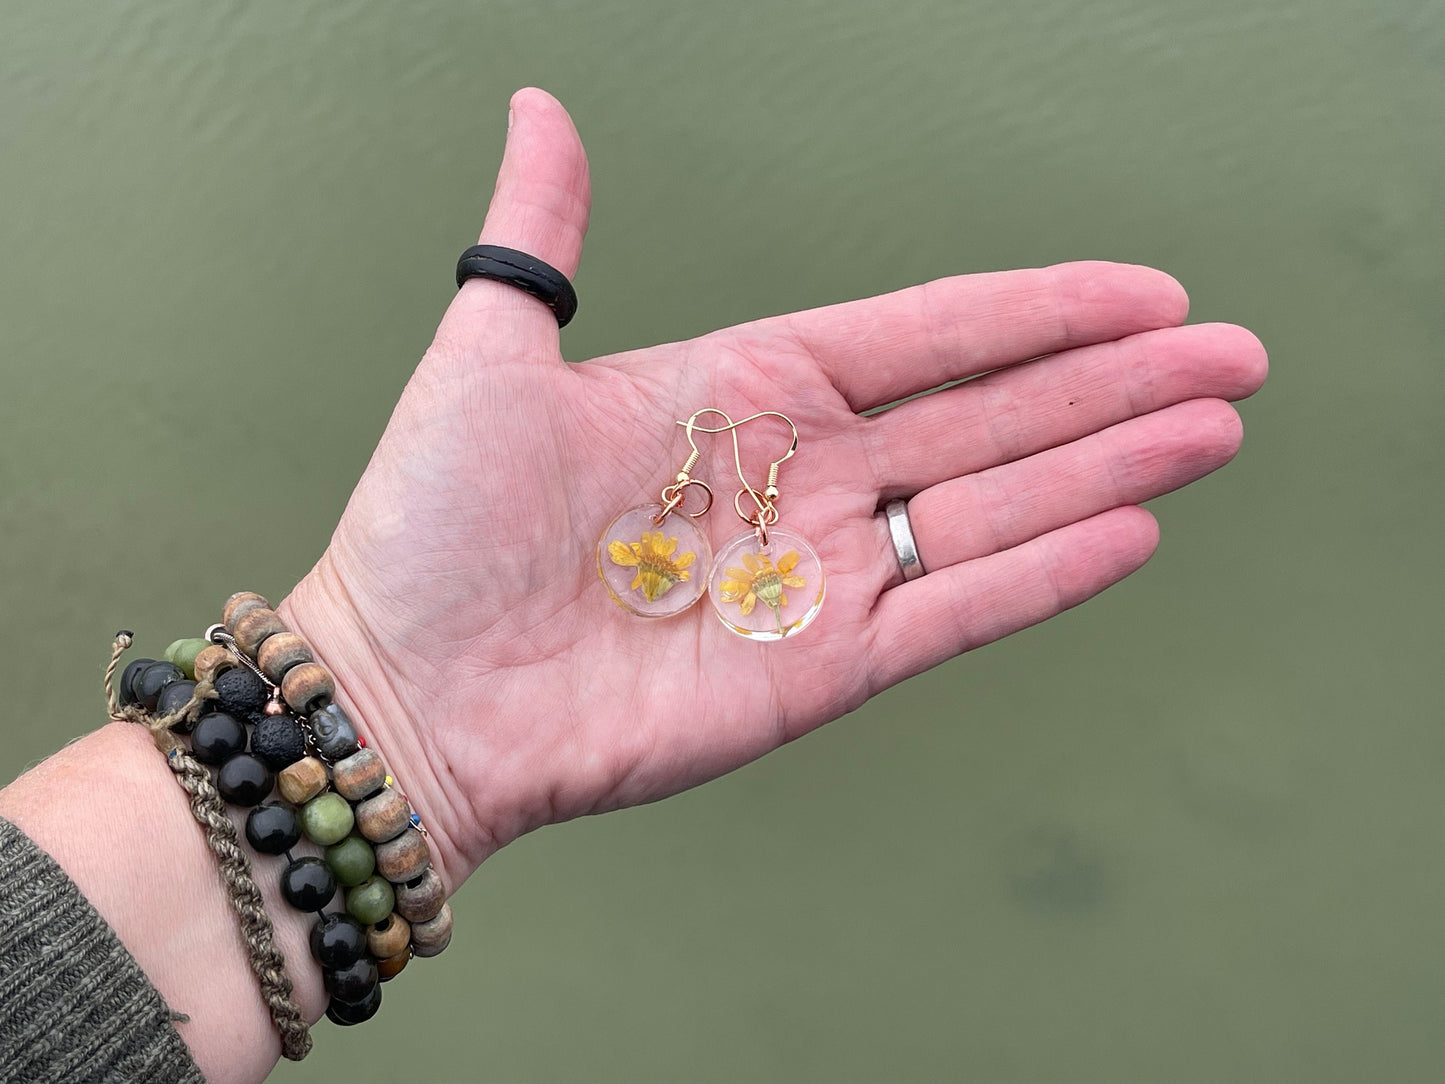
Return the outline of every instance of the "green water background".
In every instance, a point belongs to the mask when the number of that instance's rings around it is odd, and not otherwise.
[[[389,986],[385,1012],[368,1028],[321,1028],[316,1055],[277,1081],[1421,1081],[1445,1077],[1442,654],[1441,286],[1445,243],[1445,19],[1437,2],[644,3],[22,3],[0,11],[0,627],[6,707],[0,773],[6,779],[101,719],[97,674],[113,630],[133,626],[146,653],[208,623],[224,595],[245,586],[279,597],[315,560],[450,292],[451,262],[478,229],[500,152],[510,91],[537,83],[568,104],[590,150],[596,202],[566,353],[575,360],[949,274],[1089,257],[1155,263],[1188,285],[1195,319],[1245,323],[1271,348],[1271,383],[1247,405],[1244,453],[1223,473],[1154,505],[1164,536],[1154,563],[1097,602],[915,680],[760,763],[670,802],[537,833],[489,861],[457,902],[462,931],[450,953]]]

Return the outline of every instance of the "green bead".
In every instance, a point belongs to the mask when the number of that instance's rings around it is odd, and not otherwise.
[[[334,844],[346,838],[353,828],[354,816],[350,804],[336,792],[327,792],[316,797],[304,804],[299,811],[299,820],[304,834],[312,841],[323,846]]]
[[[163,658],[180,668],[188,679],[195,680],[194,664],[198,654],[211,645],[209,641],[199,638],[183,638],[175,641],[165,650]]]
[[[380,876],[373,875],[360,884],[349,889],[346,894],[346,909],[357,920],[368,925],[379,923],[391,913],[394,905],[394,892],[390,883]]]
[[[375,854],[370,844],[360,837],[353,835],[328,848],[325,853],[325,860],[340,885],[348,887],[357,886],[369,878],[375,870]]]

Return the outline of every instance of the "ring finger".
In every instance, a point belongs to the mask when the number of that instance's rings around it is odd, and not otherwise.
[[[935,570],[1015,547],[1039,536],[1113,508],[1141,503],[1181,487],[1225,465],[1237,451],[1243,434],[1239,417],[1230,405],[1218,399],[1197,399],[1122,422],[1076,441],[1017,460],[928,487],[908,501],[908,515],[922,565],[927,570]],[[903,582],[885,516],[874,517],[880,548],[886,555],[883,590]]]

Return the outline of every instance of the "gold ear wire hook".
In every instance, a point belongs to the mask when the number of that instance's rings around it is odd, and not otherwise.
[[[690,473],[701,455],[693,436],[697,415],[711,411],[722,415],[731,425],[732,419],[724,412],[710,408],[695,412],[686,422],[676,423],[684,426],[691,451],[672,483],[665,487],[661,494],[663,502],[662,508],[654,518],[654,524],[660,525],[667,515],[679,508],[684,498],[684,492],[688,486],[698,486],[704,491],[706,499],[702,509],[684,514],[692,518],[699,518],[709,511],[713,503],[714,495],[707,483],[691,477]]]
[[[742,520],[755,528],[761,546],[767,545],[767,528],[779,519],[775,503],[780,495],[777,483],[781,465],[795,454],[799,441],[797,425],[787,416],[777,411],[763,411],[734,422],[724,411],[706,407],[689,418],[689,441],[693,429],[710,433],[731,432],[737,474],[744,487],[735,494],[734,509]],[[792,434],[790,445],[784,455],[770,464],[766,487],[761,493],[748,482],[742,467],[737,430],[743,425],[764,417],[776,417],[788,424]],[[694,425],[698,414],[710,412],[728,419],[728,425],[712,428]],[[744,492],[751,497],[758,510],[752,515],[744,514],[740,502]]]

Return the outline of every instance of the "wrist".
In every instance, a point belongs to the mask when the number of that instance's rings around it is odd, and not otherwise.
[[[478,817],[453,768],[440,728],[431,724],[437,713],[433,700],[401,676],[383,652],[325,555],[275,609],[287,626],[306,641],[318,661],[332,674],[336,686],[334,697],[368,742],[383,758],[429,834],[434,866],[451,896],[483,860],[499,849],[494,837]]]
[[[250,968],[247,949],[212,854],[188,806],[188,797],[143,728],[127,723],[112,723],[62,750],[0,791],[0,812],[53,857],[116,934],[172,1010],[190,1017],[176,1027],[207,1079],[262,1080],[280,1055],[280,1041]],[[319,969],[311,962],[307,939],[313,917],[294,910],[282,900],[276,871],[252,855],[253,874],[273,924],[275,943],[285,957],[295,1000],[309,1022],[320,1018],[327,1003]]]

